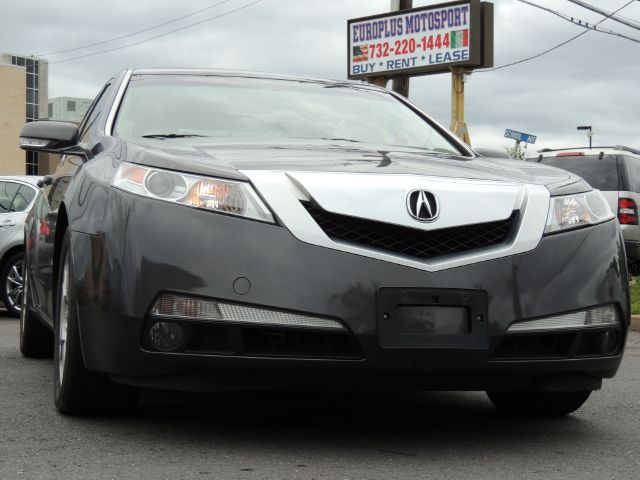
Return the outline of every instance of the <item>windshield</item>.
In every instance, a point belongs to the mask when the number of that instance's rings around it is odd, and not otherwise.
[[[114,132],[125,139],[154,138],[161,140],[180,137],[210,137],[206,141],[227,141],[248,140],[252,141],[321,140],[337,140],[419,148],[445,153],[460,154],[459,150],[418,114],[391,95],[348,84],[343,85],[317,82],[305,82],[264,79],[181,75],[177,76],[141,75],[132,78],[119,112]]]
[[[581,177],[594,188],[603,191],[617,191],[622,189],[619,186],[619,177],[617,161],[615,155],[604,155],[601,160],[599,155],[590,155],[586,156],[577,156],[543,157],[541,163],[564,169]]]

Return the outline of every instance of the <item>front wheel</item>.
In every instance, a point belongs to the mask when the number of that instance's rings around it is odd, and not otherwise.
[[[583,405],[591,394],[591,391],[564,392],[546,391],[488,391],[487,394],[492,403],[501,410],[511,414],[526,416],[534,416],[555,417],[567,415],[575,411]]]
[[[74,289],[74,275],[70,252],[70,239],[68,230],[64,236],[61,252],[58,279],[54,325],[55,329],[54,369],[54,397],[55,405],[59,412],[69,415],[88,415],[118,413],[127,413],[133,410],[137,404],[138,389],[114,383],[106,374],[88,371],[84,363],[79,333],[77,304]]]
[[[23,267],[24,253],[21,251],[12,255],[7,261],[0,275],[0,280],[3,287],[2,294],[3,300],[8,313],[15,317],[19,317],[22,303],[23,287]]]
[[[25,263],[25,267],[23,273],[24,280],[23,285],[22,304],[20,314],[20,350],[23,356],[30,358],[49,358],[53,357],[53,346],[54,342],[53,333],[46,325],[42,323],[35,317],[31,311],[31,301],[29,285],[29,275]]]

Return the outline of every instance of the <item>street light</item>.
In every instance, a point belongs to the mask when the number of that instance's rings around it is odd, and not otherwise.
[[[587,135],[589,138],[589,149],[593,148],[592,147],[592,137],[593,135],[592,126],[579,126],[578,125],[577,130],[585,130],[587,131]]]

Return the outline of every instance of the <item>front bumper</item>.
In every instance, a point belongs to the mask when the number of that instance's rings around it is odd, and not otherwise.
[[[624,242],[626,253],[627,258],[630,263],[635,264],[640,263],[640,242],[634,241],[629,241],[625,240]]]
[[[598,388],[600,379],[614,375],[621,361],[622,349],[609,356],[594,358],[492,360],[492,356],[511,322],[613,303],[622,317],[621,337],[624,345],[629,319],[629,302],[623,244],[616,222],[542,238],[538,248],[526,253],[432,273],[340,251],[306,244],[293,237],[286,228],[163,203],[114,190],[110,191],[102,236],[89,236],[72,230],[72,245],[82,345],[87,368],[107,373],[117,380],[137,385],[190,389],[265,387],[389,386],[430,389],[548,388],[583,389]],[[353,335],[363,355],[356,359],[308,358],[148,352],[141,345],[145,321],[156,296],[166,291],[340,319]],[[381,288],[464,289],[486,292],[487,344],[470,348],[430,347],[382,348],[378,333],[376,298]],[[244,276],[251,284],[248,293],[238,294],[233,283]]]

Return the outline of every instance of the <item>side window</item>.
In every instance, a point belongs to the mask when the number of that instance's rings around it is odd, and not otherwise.
[[[111,85],[109,82],[101,91],[93,102],[80,127],[79,137],[80,139],[80,143],[87,143],[89,136],[94,130],[94,126],[102,111],[106,100],[106,96],[105,94]]]
[[[10,208],[11,212],[21,212],[25,211],[35,196],[37,192],[32,188],[25,185],[21,185],[18,190],[13,200],[13,202]]]
[[[16,183],[10,182],[0,182],[0,213],[9,213],[11,210],[11,206],[20,186],[21,185]]]
[[[640,193],[640,158],[636,158],[627,156],[623,156],[628,177],[629,185],[629,190],[635,192]]]

